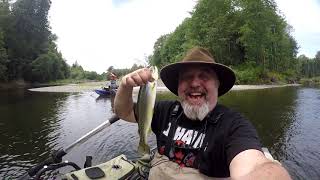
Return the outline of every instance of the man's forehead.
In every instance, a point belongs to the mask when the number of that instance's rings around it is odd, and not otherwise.
[[[180,70],[179,74],[182,75],[180,74],[191,73],[196,71],[200,71],[210,73],[215,73],[213,74],[217,73],[211,68],[207,66],[199,65],[195,65],[197,66],[189,66]]]

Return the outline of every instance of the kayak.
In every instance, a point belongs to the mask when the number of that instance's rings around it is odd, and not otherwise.
[[[91,167],[90,167],[76,171],[73,171],[64,175],[63,179],[66,179],[71,180],[78,179],[85,180],[101,178],[101,179],[112,180],[125,179],[132,176],[134,174],[135,170],[135,166],[132,161],[127,160],[127,159],[125,155],[120,155],[107,162]]]
[[[70,166],[74,168],[74,170],[70,172],[63,175],[63,179],[67,179],[72,180],[79,179],[116,179],[139,180],[148,179],[149,171],[151,167],[149,163],[157,149],[156,148],[152,150],[150,156],[144,156],[137,160],[128,160],[125,155],[122,154],[106,162],[93,166],[92,166],[92,157],[87,155],[85,164],[83,168],[72,162],[68,161],[62,161],[62,157],[72,150],[73,148],[87,140],[91,137],[120,119],[114,115],[108,121],[104,122],[100,125],[65,148],[54,151],[50,157],[42,162],[34,166],[21,176],[18,180],[36,180],[40,179],[46,172],[50,171],[57,170],[63,167]],[[262,148],[263,152],[267,158],[273,161],[280,163],[279,161],[273,159],[272,155],[267,148]]]
[[[120,179],[135,180],[142,180],[148,178],[150,168],[151,168],[150,164],[144,165],[139,164],[139,161],[132,161],[127,159],[125,155],[122,154],[104,163],[94,166],[71,172],[64,175],[63,178],[69,180],[79,179],[84,180],[97,179],[116,180]],[[272,156],[267,147],[263,147],[262,150],[264,154],[269,160],[276,161]],[[155,154],[156,149],[153,149],[151,157]],[[149,161],[144,161],[147,162]]]
[[[116,89],[102,88],[104,89],[98,89],[94,90],[98,95],[102,96],[106,96],[115,95],[116,91]]]
[[[129,160],[127,158],[124,154],[122,154],[104,163],[94,166],[70,172],[71,173],[64,174],[62,179],[71,180],[77,179],[82,180],[100,179],[103,180],[143,180],[148,179],[149,171],[151,167],[149,163],[152,159],[145,159],[141,158],[135,161]]]

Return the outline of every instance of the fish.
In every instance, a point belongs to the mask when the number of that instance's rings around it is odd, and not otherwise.
[[[153,114],[155,101],[156,97],[156,93],[158,74],[158,70],[156,66],[152,66],[148,69],[150,69],[152,74],[151,75],[154,81],[150,82],[147,82],[144,86],[140,86],[135,112],[137,116],[139,137],[140,137],[138,148],[138,153],[142,154],[142,155],[146,154],[150,154],[150,147],[147,142],[148,137],[151,132],[151,125]]]

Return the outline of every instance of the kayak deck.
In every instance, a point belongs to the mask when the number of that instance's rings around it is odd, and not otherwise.
[[[97,178],[101,179],[112,180],[124,179],[128,177],[134,172],[135,168],[135,166],[129,161],[127,159],[125,155],[120,155],[105,163],[100,164],[96,166],[90,167],[76,171],[68,173],[64,175],[65,177],[63,178],[70,180],[78,179],[85,180],[97,179]]]
[[[70,180],[74,180],[76,178],[83,180],[98,179],[96,178],[103,180],[101,179],[112,180],[125,179],[132,176],[136,171],[137,165],[133,162],[127,159],[125,155],[122,154],[112,159],[107,162],[91,167],[90,167],[76,171],[74,171],[64,175],[66,179]],[[263,147],[262,150],[265,156],[270,160],[280,163],[280,162],[274,159],[268,149],[268,148]],[[93,176],[89,173],[93,173],[94,178]]]

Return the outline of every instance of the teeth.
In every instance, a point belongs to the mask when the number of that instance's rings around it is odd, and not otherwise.
[[[203,94],[199,93],[190,93],[190,95],[195,96],[201,96]]]

